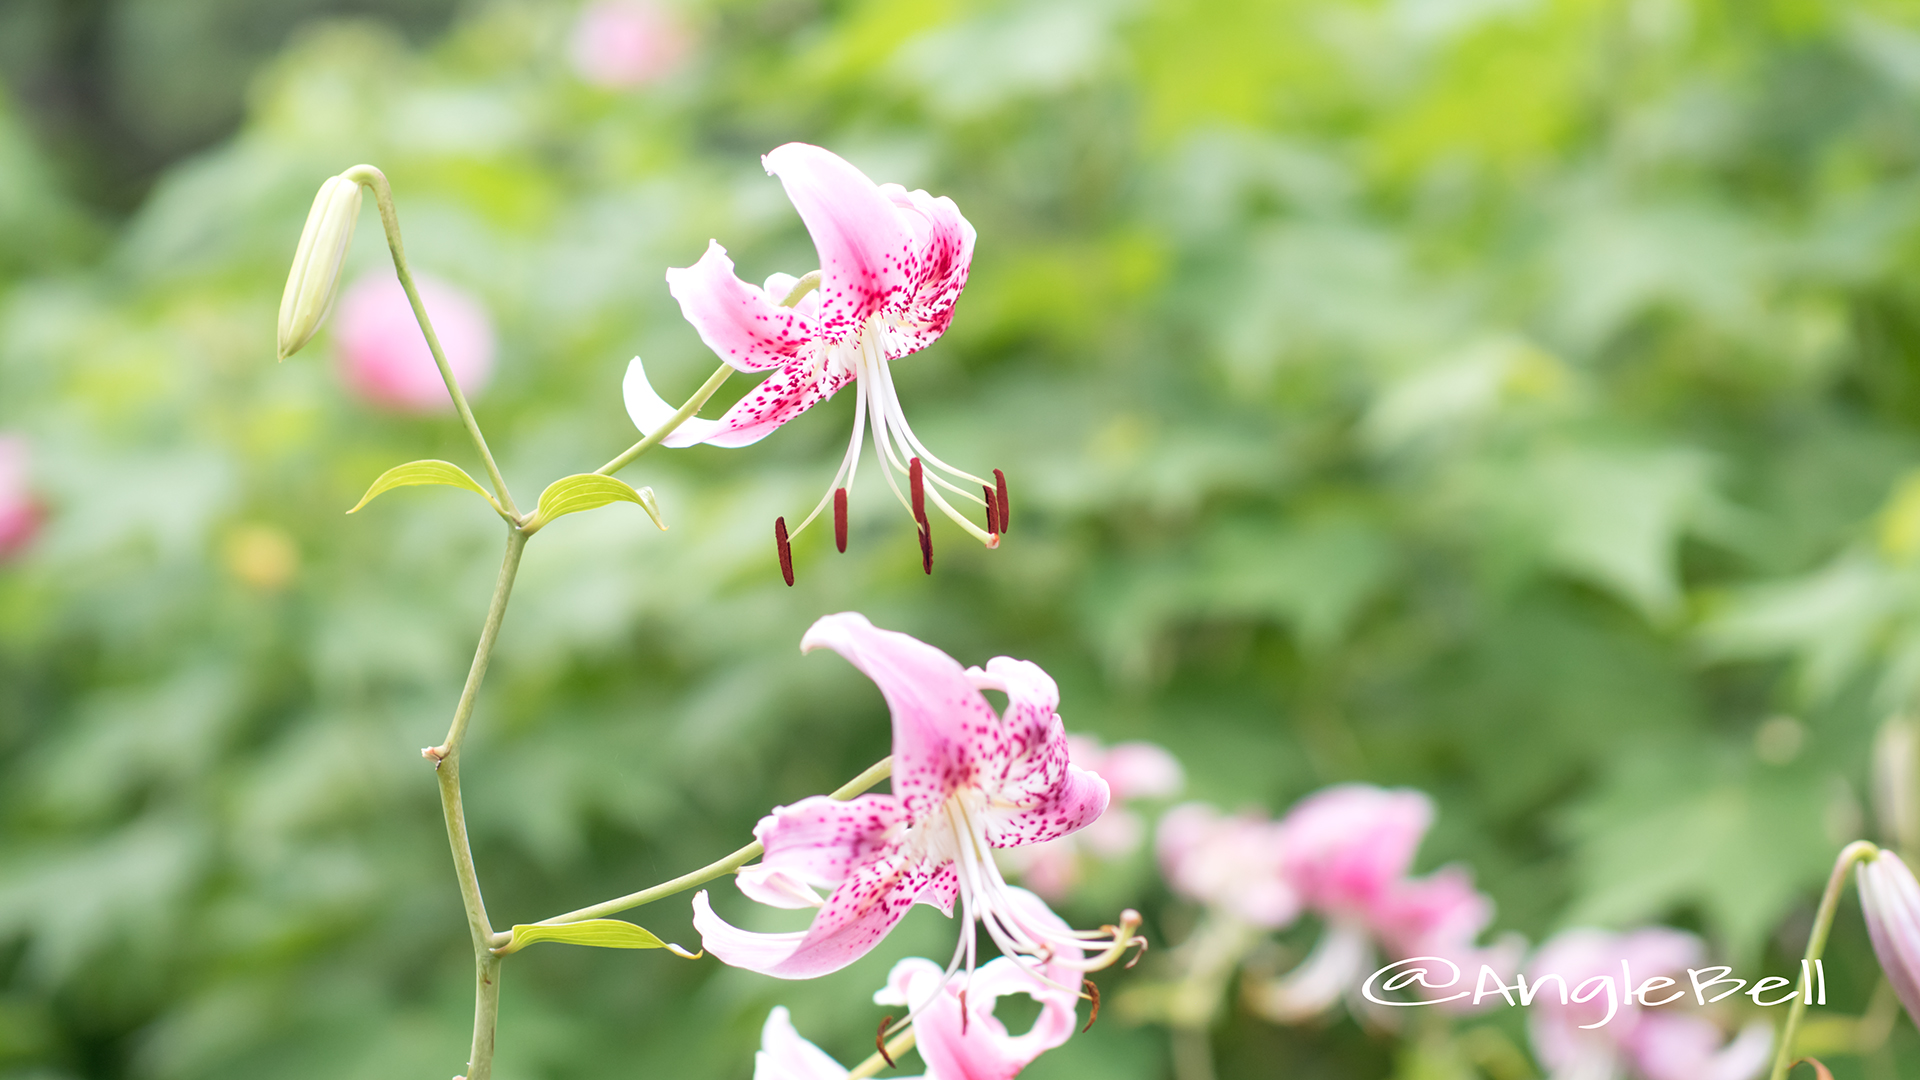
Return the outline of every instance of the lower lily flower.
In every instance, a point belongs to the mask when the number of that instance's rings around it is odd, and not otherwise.
[[[751,899],[777,907],[819,909],[807,931],[756,934],[732,926],[714,914],[704,890],[693,899],[694,922],[708,950],[728,964],[783,978],[808,979],[842,968],[873,948],[916,902],[950,913],[957,897],[964,922],[947,974],[976,968],[976,925],[983,928],[1004,956],[1043,982],[1058,984],[1054,971],[1088,972],[1109,966],[1137,944],[1138,913],[1123,912],[1118,923],[1095,931],[1069,931],[1031,894],[1006,884],[990,850],[1036,843],[1073,833],[1099,817],[1110,799],[1106,782],[1070,763],[1053,679],[1033,663],[996,656],[983,668],[964,668],[942,652],[905,634],[878,629],[860,614],[823,616],[803,637],[802,651],[825,647],[839,653],[879,685],[892,713],[893,792],[841,802],[819,796],[773,810],[754,830],[766,849],[761,861],[738,872],[737,885]],[[997,716],[981,691],[1005,694],[1005,712]]]
[[[766,171],[779,177],[816,245],[821,269],[800,278],[776,273],[761,287],[739,280],[725,249],[715,240],[697,264],[667,271],[668,288],[703,341],[728,364],[744,372],[775,371],[718,420],[689,419],[662,441],[667,447],[706,444],[734,448],[752,444],[854,381],[857,385],[855,420],[847,452],[823,499],[791,534],[781,516],[775,526],[783,574],[792,585],[790,541],[832,505],[839,551],[847,546],[847,492],[853,487],[865,429],[870,425],[884,479],[917,524],[925,571],[931,572],[931,535],[927,502],[990,548],[1009,523],[1006,483],[998,469],[989,481],[948,464],[929,451],[906,422],[888,365],[929,345],[945,331],[967,279],[976,233],[951,200],[893,184],[876,185],[853,165],[818,146],[789,142],[762,157]],[[625,403],[638,428],[650,435],[677,412],[653,390],[637,357],[624,380]],[[940,490],[985,508],[985,530],[954,508]]]

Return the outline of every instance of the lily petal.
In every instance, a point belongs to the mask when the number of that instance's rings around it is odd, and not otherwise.
[[[889,999],[918,1006],[934,998],[915,1018],[916,1046],[928,1066],[928,1075],[946,1080],[1010,1080],[1042,1053],[1066,1042],[1074,1033],[1076,994],[1046,986],[1004,956],[979,968],[965,986],[966,1000],[960,999],[961,984],[948,981],[940,965],[915,957],[897,963],[889,979]],[[1043,1009],[1028,1032],[1013,1037],[993,1012],[998,998],[1019,993],[1029,994],[1041,1003]]]
[[[812,319],[797,309],[782,306],[758,287],[738,279],[733,262],[718,241],[710,241],[709,248],[693,266],[666,270],[666,280],[685,317],[706,344],[727,363],[742,371],[766,371],[813,352],[817,333]]]
[[[766,170],[780,179],[815,243],[822,270],[819,332],[830,341],[850,339],[873,313],[903,309],[912,292],[915,277],[914,235],[895,206],[870,179],[847,161],[820,147],[797,142],[782,145],[761,158]]]
[[[1000,720],[957,662],[938,649],[902,633],[879,629],[859,613],[846,612],[822,617],[807,632],[800,643],[803,652],[824,646],[838,653],[877,684],[890,707],[893,736],[893,790],[916,821],[929,815],[962,784],[974,783],[984,764],[983,755],[992,745]]]
[[[756,1052],[753,1080],[845,1080],[850,1072],[818,1047],[801,1036],[793,1026],[788,1010],[783,1006],[774,1006],[763,1028],[761,1049]]]
[[[841,969],[865,954],[886,935],[910,907],[932,876],[927,869],[900,856],[873,861],[854,870],[836,889],[805,932],[755,933],[732,926],[713,913],[704,890],[693,899],[694,927],[701,933],[704,947],[725,963],[782,979],[809,979]]]
[[[916,255],[912,293],[905,311],[900,314],[887,350],[890,361],[926,347],[943,334],[950,323],[955,305],[968,277],[977,233],[949,197],[933,197],[923,190],[907,191],[898,184],[885,184],[880,189],[901,211],[901,217],[913,234]]]
[[[1105,780],[1070,763],[1067,738],[1057,714],[1058,690],[1054,680],[1034,663],[996,656],[983,669],[970,669],[966,674],[975,687],[1003,691],[1009,701],[987,751],[988,773],[981,781],[993,800],[986,824],[988,841],[999,848],[1042,842],[1072,833],[1097,819],[1107,808],[1110,794]]]
[[[854,869],[889,853],[905,817],[904,809],[892,795],[866,795],[844,802],[824,796],[812,797],[790,806],[777,808],[758,823],[754,833],[766,849],[761,861],[739,871],[735,884],[751,899],[777,907],[819,906],[817,898],[810,898],[810,887],[836,889]]]
[[[667,402],[651,387],[641,359],[636,356],[631,362],[623,383],[625,403],[631,418],[643,435],[649,435],[667,424],[679,409]],[[721,431],[721,425],[717,421],[690,417],[660,442],[673,449],[703,443]]]
[[[824,372],[809,362],[797,360],[765,379],[714,422],[716,431],[702,440],[710,445],[732,448],[755,443],[821,401],[830,397],[852,379],[852,374],[829,364]]]

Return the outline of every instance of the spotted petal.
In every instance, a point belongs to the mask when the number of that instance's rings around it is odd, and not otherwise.
[[[780,179],[815,243],[822,271],[819,332],[831,342],[850,339],[874,313],[904,309],[914,287],[914,234],[893,202],[871,180],[845,160],[824,149],[804,143],[787,143],[762,158],[766,170]]]
[[[811,895],[811,888],[835,889],[857,868],[891,853],[906,814],[899,801],[890,795],[867,795],[845,802],[819,795],[775,810],[760,821],[754,832],[766,849],[761,861],[740,871],[735,881],[742,892],[756,901],[779,907],[818,906],[818,898]]]
[[[841,969],[865,954],[893,928],[931,879],[930,867],[900,856],[888,856],[858,867],[837,887],[806,931],[783,933],[754,933],[730,925],[713,913],[704,890],[693,899],[694,927],[701,933],[704,947],[725,963],[778,978],[809,979]]]
[[[905,634],[876,628],[861,614],[848,612],[821,617],[802,638],[802,651],[825,647],[840,654],[879,686],[893,716],[893,792],[903,800],[913,820],[927,817],[961,786],[976,784],[986,755],[996,745],[997,717],[958,663],[941,651]]]
[[[897,963],[890,975],[887,990],[875,996],[877,1003],[923,1005],[914,1022],[917,1048],[928,1066],[928,1075],[946,1080],[1010,1080],[1042,1053],[1063,1044],[1074,1033],[1076,994],[1043,984],[1004,956],[977,969],[969,980],[948,981],[942,968],[928,959],[910,958]],[[1025,993],[1040,1001],[1042,1008],[1030,1031],[1013,1037],[993,1012],[999,997]]]
[[[887,352],[892,360],[927,347],[943,333],[951,321],[954,308],[967,281],[976,238],[975,231],[949,197],[934,197],[922,190],[907,191],[894,183],[879,188],[901,210],[901,217],[913,234],[915,251],[912,290],[904,311],[897,314]]]
[[[684,316],[707,345],[727,363],[742,371],[764,371],[817,352],[815,320],[805,312],[782,306],[759,287],[738,279],[732,261],[718,241],[710,241],[709,248],[692,267],[668,269],[665,279]]]
[[[1046,841],[1074,832],[1100,817],[1109,803],[1109,789],[1104,779],[1071,764],[1065,731],[1057,715],[1058,693],[1056,682],[1034,663],[996,656],[983,669],[970,669],[966,674],[975,687],[1003,691],[1008,699],[1001,723],[992,730],[981,784],[991,799],[985,828],[989,842],[997,847],[1012,847]]]

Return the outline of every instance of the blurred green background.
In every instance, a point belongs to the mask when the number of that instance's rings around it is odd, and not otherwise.
[[[840,454],[854,402],[844,394],[753,449],[659,452],[624,474],[657,489],[671,532],[624,506],[562,520],[531,544],[467,755],[467,804],[494,921],[526,922],[664,879],[736,847],[767,808],[831,788],[887,751],[879,696],[840,660],[795,649],[814,617],[853,608],[974,662],[1002,653],[1035,659],[1061,680],[1069,729],[1163,742],[1187,764],[1190,797],[1272,811],[1340,779],[1421,787],[1441,806],[1420,867],[1462,859],[1499,903],[1498,930],[1668,923],[1701,932],[1726,962],[1790,972],[1833,852],[1882,828],[1869,807],[1873,734],[1920,686],[1920,238],[1920,4],[1826,0],[1031,0],[993,4],[722,0],[671,9],[688,42],[680,62],[637,87],[592,86],[567,59],[575,4],[438,0],[4,0],[0,24],[0,429],[28,436],[47,525],[0,573],[0,1078],[448,1077],[462,1067],[471,1012],[471,959],[423,747],[443,735],[498,561],[498,519],[467,494],[410,488],[342,517],[381,469],[417,457],[476,464],[456,424],[374,411],[343,389],[326,338],[276,365],[273,321],[293,246],[320,180],[364,160],[391,176],[414,265],[481,296],[500,330],[498,373],[475,406],[522,504],[550,478],[595,467],[634,440],[618,387],[633,354],[676,401],[713,368],[661,279],[719,237],[750,280],[814,265],[809,239],[757,155],[794,138],[828,145],[877,178],[953,196],[981,238],[951,333],[894,370],[917,430],[945,459],[1013,481],[1013,530],[996,553],[936,526],[937,573],[922,577],[912,528],[876,487],[857,492],[850,554],[806,534],[794,590],[780,585],[769,525],[812,506]],[[922,911],[869,959],[805,987],[658,954],[538,947],[507,965],[498,1066],[503,1077],[747,1076],[766,1010],[788,1003],[801,1030],[848,1063],[870,1049],[871,991],[899,955],[947,955],[951,925]],[[1477,1078],[1459,1043],[1476,1024],[1524,1046],[1513,1010],[1399,1040],[1344,1020],[1285,1030],[1231,1011],[1217,1043],[1222,1077]],[[1163,1034],[1106,1018],[1027,1075],[1166,1077]],[[1107,921],[1117,898],[1142,905],[1161,943],[1191,922],[1141,857],[1094,883],[1077,923]],[[1861,1011],[1878,974],[1850,900],[1828,957],[1836,1014]],[[1827,1050],[1841,1080],[1920,1076],[1920,1040],[1905,1022],[1871,1055]],[[694,942],[680,898],[636,914],[666,938]],[[371,204],[350,259],[354,273],[386,262]]]

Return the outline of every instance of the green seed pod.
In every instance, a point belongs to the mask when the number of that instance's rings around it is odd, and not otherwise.
[[[359,183],[342,175],[329,178],[317,194],[298,245],[280,309],[278,328],[278,355],[282,361],[307,343],[326,319],[338,293],[342,266],[350,245],[363,195]]]

